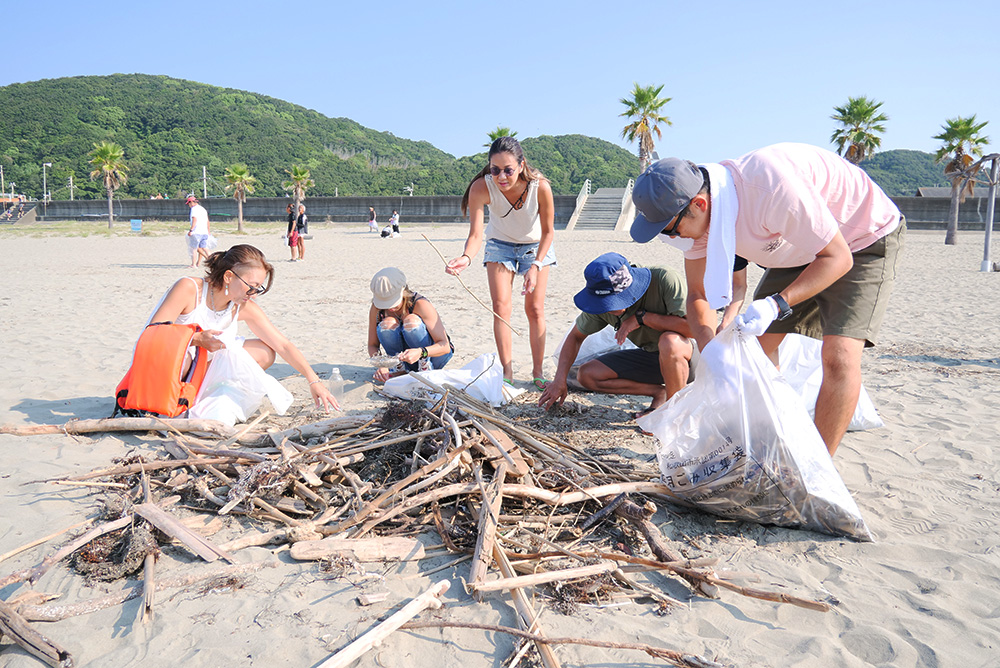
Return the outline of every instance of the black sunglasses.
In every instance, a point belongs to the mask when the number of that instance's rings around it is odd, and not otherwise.
[[[678,227],[686,211],[686,209],[680,212],[676,217],[673,224],[663,228],[660,233],[669,237],[679,236]]]
[[[257,296],[263,295],[267,291],[266,287],[262,285],[258,286],[254,286],[250,284],[246,281],[234,271],[230,270],[236,277],[248,287],[246,294],[248,297]]]
[[[498,176],[502,171],[507,177],[511,177],[516,172],[516,168],[508,167],[502,169],[498,167],[494,166],[490,166],[490,173],[494,176]]]

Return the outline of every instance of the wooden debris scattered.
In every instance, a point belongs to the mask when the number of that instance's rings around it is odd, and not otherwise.
[[[539,624],[539,603],[571,615],[576,604],[651,599],[661,612],[686,605],[661,589],[661,580],[647,580],[635,574],[655,570],[685,584],[692,595],[716,598],[723,591],[824,612],[828,603],[736,585],[714,573],[717,560],[707,555],[692,559],[654,523],[655,499],[670,498],[670,489],[656,481],[656,467],[642,462],[600,458],[555,436],[513,421],[458,388],[439,386],[413,373],[433,394],[429,400],[392,401],[382,414],[340,417],[268,431],[263,417],[238,431],[196,421],[137,419],[70,422],[49,431],[0,429],[5,433],[81,433],[129,429],[168,432],[162,440],[163,458],[149,461],[132,455],[96,471],[48,482],[100,481],[105,492],[125,499],[121,514],[110,516],[33,567],[0,577],[0,589],[16,582],[35,582],[58,562],[83,548],[93,553],[92,540],[141,524],[165,547],[173,539],[205,560],[227,559],[240,548],[289,546],[292,559],[322,561],[327,569],[369,561],[401,561],[447,555],[449,561],[420,575],[451,569],[470,559],[466,588],[478,600],[509,595],[521,630],[475,625],[452,625],[510,632],[533,643],[542,666],[559,667],[554,645],[574,642],[601,647],[632,648],[682,666],[718,666],[712,661],[674,650],[567,638],[548,638]],[[107,597],[70,605],[7,605],[28,620],[48,621],[112,606],[145,593],[144,619],[152,614],[152,593],[180,586],[176,574],[156,572],[157,543],[139,555],[146,583]],[[436,607],[448,583],[443,581],[321,665],[328,668],[348,663],[427,607]],[[256,528],[217,546],[205,537],[248,516]],[[387,600],[387,593],[358,595],[360,606]],[[200,513],[196,518],[176,517],[180,508]],[[149,476],[146,495],[139,494],[140,476]],[[31,543],[35,546],[67,531]],[[0,556],[0,561],[30,546]]]

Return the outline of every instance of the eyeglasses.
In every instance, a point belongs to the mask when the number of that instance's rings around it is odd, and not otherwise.
[[[248,287],[248,289],[246,293],[247,297],[251,297],[263,295],[268,290],[264,285],[254,286],[247,282],[234,271],[230,270],[236,277]]]
[[[672,225],[669,225],[663,228],[660,233],[669,237],[679,236],[679,224],[686,214],[687,208],[684,208],[676,217]]]
[[[513,176],[516,172],[518,168],[511,167],[507,167],[502,169],[498,167],[494,166],[490,166],[490,172],[494,177],[498,176],[502,172],[508,177]]]

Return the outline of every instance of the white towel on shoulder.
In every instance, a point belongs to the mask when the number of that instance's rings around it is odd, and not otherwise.
[[[739,204],[733,179],[727,168],[719,164],[711,163],[700,165],[708,171],[711,185],[711,214],[704,281],[704,285],[709,306],[713,309],[719,309],[728,305],[732,300],[732,277],[735,252],[735,226]]]

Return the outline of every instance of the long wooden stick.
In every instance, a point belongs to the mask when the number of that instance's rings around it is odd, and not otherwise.
[[[508,468],[506,462],[502,460],[497,463],[494,476],[490,484],[483,493],[482,511],[480,517],[477,540],[469,576],[468,586],[477,601],[483,601],[481,593],[491,561],[498,523],[498,517],[503,499],[503,487]],[[479,467],[476,471],[477,480],[481,481]]]
[[[46,573],[53,565],[95,538],[105,534],[128,526],[132,521],[132,517],[125,517],[95,527],[45,559],[35,567],[21,570],[0,579],[0,589],[14,582],[28,581],[34,583]]]
[[[50,540],[73,530],[92,523],[92,518],[83,521],[44,537],[31,542],[25,545],[0,555],[0,562],[27,550],[49,541]]]
[[[520,336],[520,332],[514,328],[509,322],[494,311],[488,306],[464,283],[459,274],[452,274],[460,283],[467,292],[484,308],[493,314],[494,317],[498,319],[510,328],[513,333]],[[421,233],[421,235],[431,246],[447,267],[448,261],[444,256],[430,240],[425,234]]]
[[[549,571],[545,571],[528,575],[508,577],[477,583],[469,583],[479,592],[491,592],[539,585],[558,581],[579,579],[604,574],[615,570],[619,567],[612,561],[585,566]]]
[[[447,591],[450,585],[449,581],[442,580],[423,593],[409,602],[401,609],[322,663],[318,668],[345,668],[368,651],[377,645],[407,622],[427,608],[439,608],[442,604],[438,598]]]
[[[406,630],[429,628],[465,628],[504,633],[546,645],[567,644],[575,644],[596,647],[619,649],[631,649],[641,651],[655,658],[661,658],[680,668],[724,668],[723,664],[695,655],[656,647],[640,643],[622,643],[581,638],[565,637],[552,638],[504,626],[448,621],[416,621],[405,624],[402,628]]]
[[[561,665],[553,650],[545,641],[545,637],[538,625],[538,617],[529,599],[521,588],[510,589],[510,594],[518,614],[518,620],[525,631],[534,631],[538,638],[534,641],[541,660],[545,668],[560,668]],[[507,578],[514,577],[515,573],[504,551],[499,544],[495,542],[493,548],[495,561],[503,577]]]
[[[41,425],[21,426],[10,424],[0,425],[0,434],[9,434],[21,436],[52,434],[81,434],[107,432],[136,431],[154,431],[163,430],[165,421],[158,418],[107,418],[103,419],[72,420],[62,425]],[[171,419],[168,424],[179,432],[200,432],[209,433],[220,438],[230,437],[236,430],[216,420]]]

